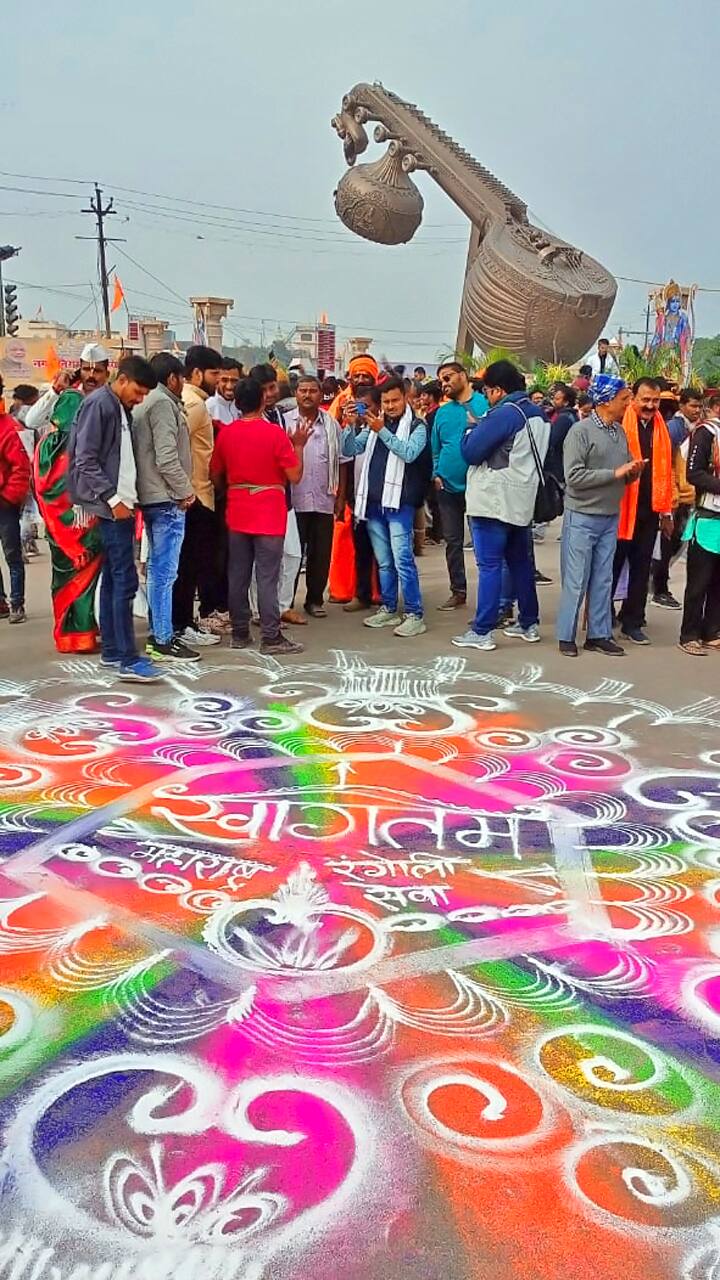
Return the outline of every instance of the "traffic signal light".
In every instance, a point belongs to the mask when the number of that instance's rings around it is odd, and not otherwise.
[[[20,318],[17,302],[17,285],[7,284],[4,289],[5,325],[8,336],[16,336],[18,328],[18,322]]]

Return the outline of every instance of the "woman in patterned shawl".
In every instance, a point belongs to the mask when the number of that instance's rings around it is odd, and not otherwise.
[[[52,416],[52,427],[39,443],[35,453],[34,472],[36,498],[45,524],[51,553],[52,573],[51,587],[55,620],[54,639],[57,650],[62,653],[90,653],[98,648],[98,629],[95,613],[95,595],[102,562],[102,548],[96,517],[83,518],[86,523],[79,523],[68,493],[67,480],[70,427],[84,398],[77,391],[67,390],[59,397]]]

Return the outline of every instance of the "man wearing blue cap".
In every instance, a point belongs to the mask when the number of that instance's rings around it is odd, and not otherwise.
[[[587,594],[588,604],[588,628],[584,649],[612,656],[624,656],[624,649],[612,639],[611,605],[613,568],[620,504],[625,485],[638,478],[645,460],[632,460],[622,425],[623,415],[633,394],[621,378],[608,374],[596,374],[589,388],[594,408],[589,417],[575,424],[568,433],[564,444],[563,461],[566,486],[561,551],[561,571],[562,591],[556,629],[560,652],[565,656],[578,657],[576,634],[580,610]]]

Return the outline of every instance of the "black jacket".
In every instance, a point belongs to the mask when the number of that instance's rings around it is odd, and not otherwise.
[[[552,473],[561,485],[565,484],[563,457],[563,452],[565,440],[570,430],[578,422],[578,415],[575,410],[565,409],[558,413],[551,425],[550,440],[545,462],[546,469]]]
[[[716,433],[709,427],[705,425],[696,428],[691,437],[689,448],[687,470],[687,481],[695,487],[697,508],[703,509],[703,500],[706,494],[720,495],[720,477],[717,470],[717,460],[712,456],[718,445]],[[706,514],[720,518],[720,512],[708,511]]]

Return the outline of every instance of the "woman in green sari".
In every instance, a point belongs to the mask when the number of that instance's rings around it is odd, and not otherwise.
[[[52,574],[51,588],[55,621],[54,639],[57,650],[62,653],[91,653],[98,648],[98,629],[95,613],[95,595],[102,564],[102,549],[97,518],[89,517],[87,523],[78,523],[68,492],[68,449],[71,425],[83,400],[78,391],[68,390],[60,395],[52,416],[52,427],[36,447],[34,463],[35,494],[46,529],[51,552]]]

